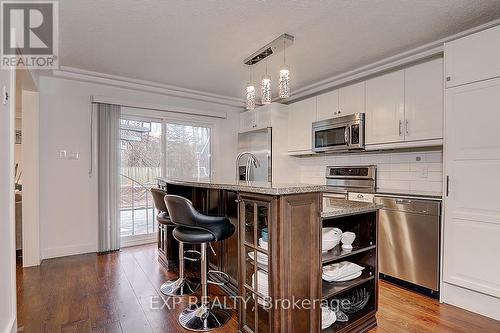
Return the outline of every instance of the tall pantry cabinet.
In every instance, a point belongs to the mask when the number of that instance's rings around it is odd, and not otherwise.
[[[443,278],[442,301],[500,320],[500,266],[499,262],[500,246],[500,27],[496,27],[445,44],[445,116],[444,149],[445,173],[443,245]]]

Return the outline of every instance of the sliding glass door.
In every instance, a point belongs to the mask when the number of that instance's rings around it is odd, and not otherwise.
[[[163,129],[162,122],[153,120],[122,117],[121,122],[121,138],[120,203],[121,236],[128,240],[135,236],[153,234],[157,231],[154,208],[150,188],[156,184],[156,178],[163,174],[163,142],[162,137]]]
[[[209,181],[211,177],[211,142],[212,130],[210,126],[193,123],[185,123],[175,120],[140,117],[129,115],[122,115],[120,131],[121,131],[120,214],[122,245],[125,246],[147,242],[154,239],[157,231],[156,213],[150,191],[151,187],[156,186],[156,179],[161,176],[179,179]]]

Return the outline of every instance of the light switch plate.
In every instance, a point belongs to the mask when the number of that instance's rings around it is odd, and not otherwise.
[[[67,151],[65,150],[60,150],[58,153],[58,157],[59,159],[63,159],[63,160],[67,158]]]

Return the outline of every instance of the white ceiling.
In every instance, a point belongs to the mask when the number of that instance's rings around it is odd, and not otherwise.
[[[60,2],[60,65],[160,83],[233,97],[242,98],[245,84],[249,77],[249,72],[242,60],[284,32],[295,35],[295,42],[287,51],[287,61],[292,71],[292,92],[296,89],[439,39],[500,17],[500,0],[297,0],[293,1],[225,0],[65,0]],[[280,53],[269,59],[268,68],[275,81],[282,58]],[[258,64],[254,71],[255,82],[263,73],[265,64]]]

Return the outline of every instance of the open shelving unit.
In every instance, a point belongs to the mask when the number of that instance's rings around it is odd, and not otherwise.
[[[377,248],[378,220],[377,222],[377,212],[368,212],[357,215],[352,215],[329,218],[323,220],[323,227],[337,227],[344,232],[349,231],[356,233],[356,238],[353,244],[353,249],[349,251],[343,250],[340,244],[331,250],[322,254],[321,258],[323,266],[344,261],[352,262],[365,267],[360,276],[352,280],[340,282],[329,282],[322,280],[322,298],[330,304],[335,304],[339,301],[350,298],[353,294],[363,291],[369,294],[368,300],[365,306],[357,312],[353,312],[348,314],[349,321],[345,322],[336,321],[333,325],[321,331],[329,333],[338,332],[344,333],[364,331],[377,325],[375,316],[378,306],[378,271]]]

